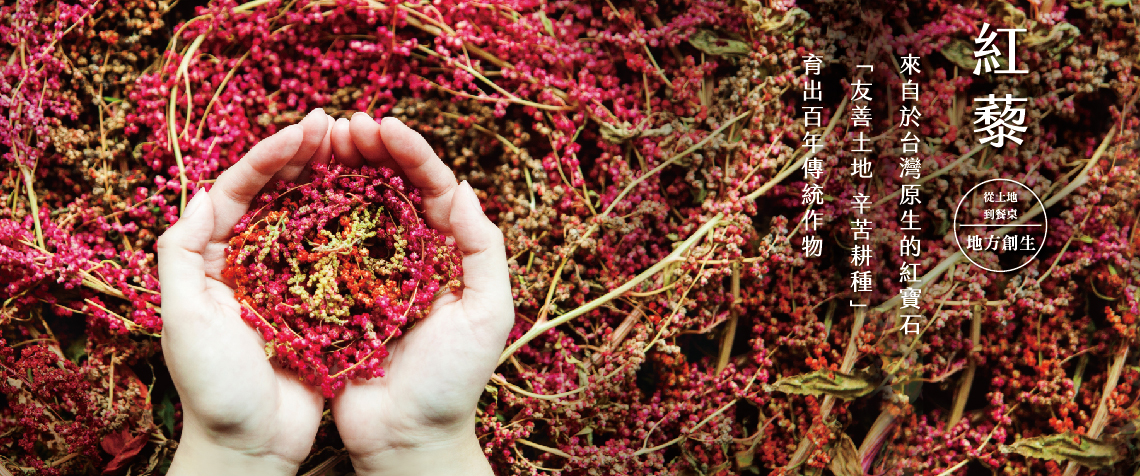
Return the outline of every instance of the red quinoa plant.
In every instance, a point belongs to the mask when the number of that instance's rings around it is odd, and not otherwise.
[[[161,473],[178,434],[177,401],[153,344],[162,324],[152,244],[189,198],[258,141],[318,107],[340,118],[357,111],[396,116],[429,138],[443,159],[475,187],[507,238],[518,319],[507,351],[480,404],[477,429],[485,451],[499,474],[658,474],[1109,475],[1134,473],[1140,389],[1136,332],[1140,204],[1137,158],[1140,36],[1135,2],[1101,0],[796,2],[791,0],[529,1],[217,0],[199,3],[187,19],[162,1],[3,2],[0,24],[0,307],[4,380],[0,384],[0,464],[9,471]],[[1022,181],[1044,199],[1051,232],[1035,262],[1014,273],[991,273],[964,261],[949,233],[952,215],[965,190],[991,177]],[[900,151],[898,58],[920,55],[917,135],[922,138],[920,227],[923,328],[918,338],[899,333],[899,225]],[[336,337],[323,319],[302,326],[290,294],[245,296],[280,360],[293,359],[319,381],[346,370],[363,374],[375,342]],[[860,191],[873,197],[875,289],[864,312],[849,307],[851,197]],[[1025,143],[992,149],[973,132],[974,99],[990,94],[1028,97]],[[859,64],[871,64],[875,180],[851,181],[850,85]],[[804,136],[818,134],[825,168],[821,258],[803,258]],[[1022,75],[972,74],[974,40],[983,25],[1025,29],[1016,48]],[[804,55],[822,58],[822,127],[804,124]],[[252,285],[288,291],[288,260],[246,256]],[[334,428],[326,426],[304,471],[347,471]],[[346,282],[321,298],[353,300],[347,325],[358,339],[377,296],[356,296]],[[274,228],[284,215],[275,201],[243,233],[315,233],[307,254],[323,245],[319,228]],[[52,377],[15,385],[27,369],[51,366]],[[67,381],[58,399],[32,386]],[[423,287],[401,296],[412,318]],[[28,452],[20,441],[28,430],[46,436]],[[336,221],[326,243],[352,239]],[[146,434],[142,450],[121,443]],[[300,201],[303,189],[277,198]]]

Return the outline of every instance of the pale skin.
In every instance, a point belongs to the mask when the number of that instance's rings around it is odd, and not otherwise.
[[[263,339],[240,318],[240,307],[221,273],[230,232],[256,195],[272,181],[305,179],[309,165],[335,160],[349,166],[382,165],[397,170],[421,191],[428,224],[452,238],[463,255],[463,287],[438,297],[429,315],[390,347],[391,354],[383,364],[387,376],[365,381],[352,381],[331,401],[333,419],[358,475],[492,475],[475,433],[475,405],[495,367],[511,327],[514,313],[502,233],[483,213],[475,193],[466,182],[460,183],[423,138],[393,117],[379,123],[363,112],[335,122],[321,110],[314,110],[301,121],[260,142],[218,178],[211,190],[194,195],[180,219],[158,239],[158,261],[164,320],[162,344],[167,365],[181,399],[184,416],[183,433],[169,475],[264,475],[295,474],[311,450],[325,403],[321,393],[266,358]]]

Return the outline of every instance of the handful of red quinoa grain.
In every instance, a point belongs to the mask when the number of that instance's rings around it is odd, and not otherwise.
[[[266,353],[286,368],[296,370],[305,382],[320,387],[326,397],[332,397],[350,379],[383,376],[382,360],[388,355],[385,345],[427,315],[435,296],[445,286],[458,287],[461,274],[461,253],[439,232],[429,227],[424,218],[419,192],[390,169],[315,165],[309,183],[284,183],[259,197],[235,227],[222,276],[232,281],[236,298],[242,305],[242,317],[266,339]]]

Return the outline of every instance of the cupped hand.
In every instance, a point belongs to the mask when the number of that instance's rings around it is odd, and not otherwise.
[[[514,313],[503,236],[499,229],[486,217],[472,188],[467,183],[457,184],[454,174],[439,158],[424,138],[395,118],[385,118],[380,124],[366,114],[358,113],[350,120],[338,119],[331,130],[333,154],[347,165],[381,165],[398,171],[420,190],[429,225],[453,238],[463,257],[463,286],[438,297],[428,315],[388,347],[391,352],[383,364],[385,376],[373,379],[351,381],[332,402],[333,418],[358,474],[492,474],[474,432],[476,404],[490,377],[513,323]]]
[[[283,370],[266,358],[263,338],[241,319],[241,310],[232,290],[222,279],[221,272],[225,265],[225,251],[234,226],[263,187],[275,180],[297,180],[311,163],[330,161],[332,120],[321,110],[314,110],[298,125],[292,125],[255,145],[248,154],[218,177],[210,192],[197,192],[184,211],[181,218],[160,237],[157,248],[163,312],[162,346],[167,365],[182,402],[184,414],[183,435],[168,474],[294,474],[310,450],[322,415],[324,402],[319,390],[303,384],[293,372]]]

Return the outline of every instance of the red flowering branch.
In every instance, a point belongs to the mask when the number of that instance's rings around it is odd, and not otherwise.
[[[1126,341],[1121,343],[1115,353],[1095,415],[1086,433],[1089,438],[1095,439],[1100,437],[1108,421],[1110,402],[1116,389],[1124,364],[1134,343]],[[1075,461],[1070,461],[1065,470],[1064,476],[1075,476],[1079,470],[1079,464]]]

